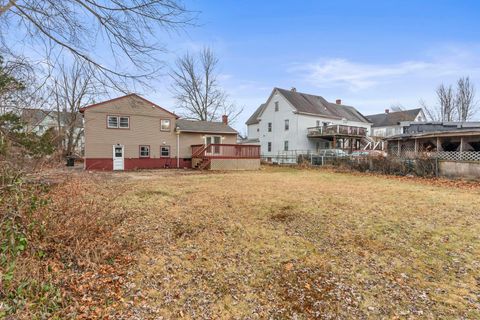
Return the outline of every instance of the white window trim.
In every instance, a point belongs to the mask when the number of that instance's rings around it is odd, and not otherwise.
[[[129,129],[130,127],[130,117],[128,116],[119,116],[118,119],[118,124],[120,129]],[[127,125],[126,127],[122,127],[121,124],[121,119],[123,118],[127,119]]]
[[[160,129],[161,131],[165,131],[166,132],[171,131],[171,120],[169,119],[161,119],[160,122]],[[167,129],[163,129],[163,123],[164,121],[168,121],[168,127]]]
[[[130,118],[129,116],[111,115],[107,115],[107,128],[110,129],[129,129],[130,127]],[[110,120],[111,118],[115,118],[116,120],[116,126],[114,126],[110,125]],[[121,126],[121,121],[122,117],[123,119],[127,119],[127,126]]]
[[[150,158],[150,153],[151,155],[150,151],[151,153],[150,146],[148,145],[140,145],[139,148],[139,158]],[[142,148],[144,147],[148,148],[146,150],[148,151],[148,155],[142,155]]]
[[[160,157],[166,158],[170,157],[171,151],[171,147],[169,146],[161,146],[160,149]],[[163,148],[167,148],[168,150],[168,155],[164,155],[162,154],[162,150]]]

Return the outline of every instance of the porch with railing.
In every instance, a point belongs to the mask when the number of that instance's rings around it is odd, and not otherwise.
[[[336,136],[357,137],[363,137],[367,135],[367,129],[363,127],[352,126],[344,125],[329,125],[325,126],[320,126],[307,128],[307,137],[329,137]]]

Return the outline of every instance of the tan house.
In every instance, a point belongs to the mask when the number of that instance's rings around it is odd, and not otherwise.
[[[181,119],[175,114],[136,94],[130,94],[121,97],[88,106],[81,110],[84,116],[85,136],[85,168],[101,170],[126,170],[164,168],[234,169],[255,169],[259,167],[260,159],[259,146],[245,146],[236,144],[238,132],[228,125],[228,119],[225,115],[222,122],[197,121]]]

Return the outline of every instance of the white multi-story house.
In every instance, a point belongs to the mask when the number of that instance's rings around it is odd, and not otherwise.
[[[257,140],[261,146],[261,153],[264,158],[275,160],[277,158],[289,153],[317,152],[322,149],[340,148],[348,150],[359,149],[371,128],[371,123],[359,112],[354,107],[343,105],[339,99],[334,103],[329,102],[320,96],[297,92],[295,88],[289,90],[274,88],[267,101],[258,108],[246,123],[248,130],[248,140]]]
[[[385,109],[385,112],[380,114],[368,115],[366,117],[372,124],[372,129],[371,136],[384,138],[404,133],[403,128],[402,122],[421,122],[426,121],[425,115],[421,107],[416,109],[405,110],[394,112],[390,112],[389,109]]]
[[[265,107],[267,105],[264,103],[265,104],[261,104],[249,118],[246,122],[247,128],[247,141],[250,142],[259,142],[260,132],[260,121],[259,116]]]

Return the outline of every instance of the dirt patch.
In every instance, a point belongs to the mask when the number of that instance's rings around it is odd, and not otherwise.
[[[281,207],[278,211],[270,216],[270,219],[275,222],[287,223],[293,221],[295,218],[295,213],[293,212],[294,208],[292,205],[286,205]]]

